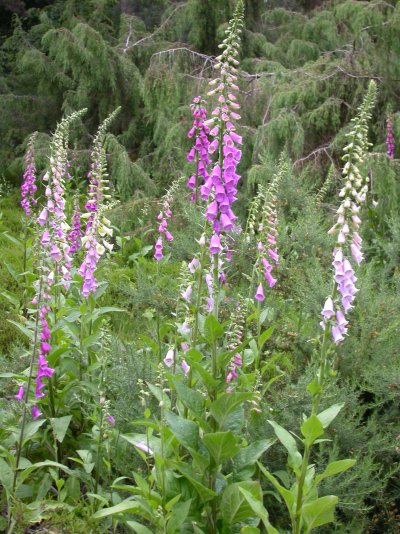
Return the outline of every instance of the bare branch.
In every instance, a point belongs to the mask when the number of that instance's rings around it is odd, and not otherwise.
[[[155,31],[151,34],[146,36],[131,44],[129,44],[130,35],[131,29],[131,25],[129,32],[123,51],[124,53],[128,50],[143,43],[144,42],[155,37],[159,33],[163,30],[168,23],[178,10],[186,5],[186,1],[182,3],[178,4],[175,8],[170,14]]]

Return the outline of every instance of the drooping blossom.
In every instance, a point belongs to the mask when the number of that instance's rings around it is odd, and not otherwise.
[[[81,239],[82,247],[84,250],[84,258],[78,272],[83,278],[83,284],[81,290],[82,296],[87,297],[97,289],[97,280],[95,274],[99,260],[108,250],[110,253],[113,247],[109,240],[113,233],[111,228],[111,224],[104,214],[110,207],[109,200],[111,197],[108,193],[109,187],[109,183],[106,172],[106,154],[104,146],[105,136],[108,128],[110,124],[120,110],[118,107],[114,112],[110,114],[100,126],[94,141],[93,149],[91,157],[92,161],[91,165],[91,169],[88,175],[90,181],[89,188],[88,200],[85,205],[87,212],[80,217],[87,219],[85,234]]]
[[[23,182],[21,186],[21,194],[22,198],[21,205],[28,217],[31,215],[31,208],[37,205],[37,199],[34,197],[37,190],[36,179],[35,153],[34,148],[34,142],[37,134],[35,133],[30,137],[26,154],[25,153],[24,161],[26,165],[23,177]]]
[[[197,203],[198,197],[198,188],[209,178],[208,167],[211,162],[208,151],[210,144],[208,136],[210,129],[204,122],[207,117],[207,110],[204,106],[206,103],[199,95],[192,100],[191,108],[194,120],[191,128],[188,133],[188,137],[195,140],[194,145],[187,154],[187,160],[195,163],[195,170],[187,182],[187,186],[192,192],[191,200]]]
[[[389,114],[387,118],[386,127],[387,127],[386,132],[386,140],[387,154],[389,158],[393,159],[394,157],[394,149],[395,147],[394,142],[393,127],[392,116]]]
[[[181,363],[182,369],[185,375],[187,375],[188,374],[190,370],[190,366],[188,364],[184,358]]]
[[[17,394],[16,393],[15,397],[18,401],[22,401],[23,400],[25,391],[24,386],[20,385]]]
[[[170,368],[174,363],[175,359],[174,355],[174,351],[173,349],[169,349],[163,361],[166,366]]]
[[[361,223],[360,214],[361,205],[365,202],[368,189],[369,178],[361,173],[359,166],[364,160],[368,149],[368,120],[371,116],[376,96],[376,83],[371,81],[365,98],[359,109],[358,115],[352,120],[354,124],[352,131],[348,135],[350,141],[344,149],[345,153],[343,157],[345,164],[342,172],[344,184],[338,195],[343,199],[337,211],[337,221],[328,233],[337,236],[335,248],[333,252],[333,261],[335,289],[332,295],[327,298],[322,311],[323,318],[321,325],[324,330],[329,325],[333,339],[336,344],[342,342],[346,334],[348,322],[346,316],[352,307],[358,290],[354,284],[357,280],[351,261],[358,265],[363,261],[362,246],[362,240],[359,233]]]

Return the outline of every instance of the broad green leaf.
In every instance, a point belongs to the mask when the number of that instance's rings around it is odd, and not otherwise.
[[[204,337],[211,346],[219,338],[223,335],[224,331],[223,327],[218,321],[213,314],[209,314],[206,318],[204,324]]]
[[[307,533],[313,529],[328,523],[334,522],[334,511],[338,501],[338,497],[331,495],[327,496],[321,497],[309,503],[304,504],[302,508],[302,517],[307,527]]]
[[[159,387],[154,385],[150,383],[147,384],[147,385],[149,389],[154,396],[159,402],[163,402],[163,403],[166,408],[170,408],[171,405],[169,396]]]
[[[128,512],[132,513],[136,513],[140,511],[141,507],[137,501],[131,500],[124,500],[116,505],[109,508],[105,508],[96,512],[92,517],[98,519],[110,516]]]
[[[223,493],[221,499],[221,507],[223,520],[226,524],[231,526],[237,523],[240,523],[255,515],[253,510],[243,495],[239,490],[240,487],[246,490],[257,500],[262,501],[262,492],[260,484],[254,481],[244,481],[239,483],[228,484]]]
[[[250,468],[249,474],[251,475],[254,469],[256,462],[263,453],[270,448],[275,441],[271,440],[263,439],[254,442],[247,446],[240,449],[238,453],[233,459],[233,469],[235,472],[239,472],[247,468]]]
[[[168,522],[167,529],[167,534],[175,534],[180,531],[179,528],[185,521],[189,513],[192,500],[190,499],[183,502],[179,502],[174,505],[172,511],[171,515]]]
[[[186,478],[197,492],[204,503],[211,499],[216,495],[214,491],[203,485],[201,481],[198,479],[197,475],[193,473],[191,466],[182,462],[175,461],[171,463],[175,468],[178,471]]]
[[[50,423],[51,423],[56,440],[62,443],[64,439],[70,423],[72,418],[72,415],[67,415],[69,416],[65,416],[58,418],[50,418]]]
[[[2,485],[6,490],[10,494],[12,490],[13,478],[13,471],[11,468],[4,459],[0,457],[0,481]]]
[[[198,425],[194,422],[183,418],[167,410],[165,412],[165,419],[168,426],[171,431],[178,441],[185,447],[189,449],[197,450],[199,441],[199,429]]]
[[[339,403],[341,404],[335,404],[330,407],[322,412],[318,414],[318,418],[322,424],[324,429],[328,427],[330,424],[336,417],[345,404],[343,403]]]
[[[301,431],[304,437],[307,444],[312,445],[316,439],[324,434],[324,429],[321,422],[318,417],[314,413],[310,417],[305,420],[301,426]]]
[[[345,471],[350,468],[356,463],[356,459],[345,459],[343,460],[335,461],[330,463],[326,468],[322,474],[316,476],[315,482],[318,484],[321,481],[326,478],[340,473]]]
[[[259,528],[247,525],[243,527],[242,527],[240,532],[243,534],[260,534],[260,530]]]
[[[262,351],[263,347],[266,342],[271,336],[274,330],[274,326],[271,326],[260,335],[258,339],[258,348],[260,352]]]
[[[72,470],[62,464],[49,460],[45,460],[47,461],[38,462],[28,467],[21,472],[18,477],[18,485],[20,485],[28,478],[31,473],[37,469],[41,469],[43,467],[52,467],[61,470],[70,476],[74,476]]]
[[[232,392],[234,393],[224,393],[215,401],[210,405],[210,411],[211,413],[218,423],[220,429],[224,429],[224,424],[230,413],[232,413],[238,406],[242,404],[246,401],[252,399],[253,397],[252,393]]]
[[[269,420],[269,423],[273,428],[277,437],[287,450],[289,455],[290,463],[294,469],[298,469],[301,465],[302,461],[302,457],[299,451],[298,451],[296,442],[292,435],[288,431],[282,427],[277,423],[273,421]]]
[[[188,387],[179,380],[174,380],[174,386],[177,393],[178,398],[186,407],[192,411],[197,414],[203,414],[204,405],[205,401],[203,396],[200,392]]]
[[[239,487],[239,490],[242,494],[252,509],[255,515],[261,519],[266,529],[268,534],[279,534],[279,532],[273,527],[269,521],[269,517],[268,513],[266,509],[263,505],[261,501],[253,497],[251,493],[242,487]]]
[[[16,321],[9,319],[6,321],[12,324],[30,340],[32,341],[34,337],[34,332],[26,327],[20,323]]]
[[[20,300],[12,294],[8,292],[4,291],[0,293],[2,294],[1,295],[9,301],[15,308],[19,308],[20,306]]]
[[[120,308],[112,306],[104,306],[106,307],[101,307],[95,310],[92,315],[92,320],[94,321],[99,317],[105,314],[107,314],[113,312],[123,312],[127,311],[122,308]]]
[[[175,496],[170,500],[166,503],[165,508],[167,512],[171,511],[173,507],[181,498],[181,494],[179,494]]]
[[[202,364],[193,361],[188,359],[187,361],[191,366],[193,370],[197,372],[200,376],[204,385],[208,388],[210,388],[217,387],[219,384],[218,380],[214,379],[211,373],[204,368]]]
[[[153,531],[148,528],[145,526],[135,521],[127,521],[126,523],[132,530],[138,534],[153,534]]]
[[[292,492],[280,484],[276,478],[259,462],[256,462],[260,470],[264,475],[272,484],[282,497],[284,500],[290,516],[292,516],[294,511],[295,496]]]
[[[218,466],[228,459],[234,456],[241,449],[236,438],[232,432],[228,431],[229,432],[217,432],[203,435],[203,442],[205,446],[214,460],[215,464]]]
[[[41,419],[36,421],[31,421],[26,424],[24,430],[23,439],[23,443],[27,443],[25,442],[30,439],[39,429],[45,422],[45,419]]]

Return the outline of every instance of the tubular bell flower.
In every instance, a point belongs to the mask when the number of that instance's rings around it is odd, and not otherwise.
[[[332,235],[337,234],[337,243],[333,253],[333,261],[335,288],[334,292],[326,301],[322,313],[323,318],[322,325],[323,330],[329,322],[333,339],[336,344],[342,342],[347,331],[347,325],[346,314],[353,306],[355,295],[358,290],[355,286],[357,279],[350,258],[359,266],[363,258],[362,249],[362,240],[358,232],[361,222],[359,215],[360,209],[366,198],[368,187],[369,178],[361,174],[358,165],[364,161],[369,144],[367,136],[368,132],[368,124],[376,97],[376,83],[371,81],[366,95],[357,115],[352,121],[354,123],[353,130],[348,134],[349,143],[344,149],[345,153],[343,157],[345,164],[342,172],[344,183],[339,195],[343,200],[337,211],[338,216],[336,224],[327,232]]]
[[[211,162],[209,154],[210,143],[208,137],[210,129],[204,122],[207,116],[207,111],[204,105],[206,103],[199,95],[193,99],[191,106],[192,113],[194,118],[192,126],[188,133],[189,138],[195,137],[195,143],[187,155],[187,160],[191,162],[195,162],[196,167],[195,172],[189,179],[186,186],[192,191],[192,201],[197,202],[198,198],[198,187],[207,180],[209,176],[207,169]]]
[[[21,204],[28,218],[31,214],[31,207],[37,205],[37,201],[35,198],[35,194],[37,190],[37,187],[35,183],[36,179],[36,171],[35,160],[34,143],[37,133],[35,132],[30,138],[28,144],[28,148],[24,158],[26,165],[25,171],[23,175],[23,182],[21,188],[21,193],[22,199]]]
[[[111,251],[113,246],[106,238],[112,236],[111,222],[103,215],[110,207],[108,202],[111,197],[108,193],[109,189],[109,182],[107,178],[106,165],[106,154],[104,146],[105,135],[110,124],[115,117],[119,112],[121,108],[117,108],[114,112],[109,115],[100,126],[94,141],[94,147],[92,153],[92,160],[91,169],[87,176],[90,178],[89,193],[89,198],[85,205],[87,212],[81,217],[87,219],[85,234],[82,238],[82,248],[85,250],[84,259],[78,271],[83,278],[83,283],[81,292],[84,297],[88,297],[91,293],[96,291],[97,287],[97,282],[95,274],[99,260],[105,254],[106,250]]]

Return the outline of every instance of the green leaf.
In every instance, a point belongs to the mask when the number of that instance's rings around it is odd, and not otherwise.
[[[266,529],[268,534],[279,534],[279,532],[273,527],[269,521],[269,517],[268,513],[266,509],[263,505],[261,501],[254,498],[252,494],[248,491],[242,487],[239,487],[239,490],[242,494],[250,506],[257,517],[261,519]]]
[[[345,471],[350,468],[356,463],[356,459],[345,459],[343,460],[335,461],[330,463],[326,468],[322,474],[316,476],[315,482],[317,484],[321,481],[326,478],[340,473]]]
[[[72,418],[72,415],[67,415],[69,416],[65,416],[58,418],[50,418],[50,423],[51,423],[56,440],[62,443],[64,439],[70,423]]]
[[[12,490],[13,478],[13,471],[6,461],[2,458],[0,456],[0,481],[2,485],[6,490],[10,494]]]
[[[194,362],[187,359],[188,362],[191,366],[193,370],[197,372],[200,376],[202,380],[204,385],[208,388],[210,388],[217,387],[219,384],[218,380],[214,379],[211,373],[204,368],[200,363]]]
[[[295,497],[293,493],[289,490],[280,484],[276,478],[259,462],[256,462],[260,470],[264,475],[272,484],[282,497],[284,500],[290,516],[292,517],[294,509]]]
[[[126,523],[132,530],[138,534],[153,534],[153,531],[143,525],[142,525],[135,521],[127,521]]]
[[[105,508],[96,512],[92,517],[98,519],[110,516],[128,512],[132,513],[136,513],[141,510],[141,506],[136,501],[132,500],[124,500],[116,505],[108,508]]]
[[[302,517],[307,527],[307,532],[311,532],[311,530],[328,523],[334,522],[334,511],[338,501],[338,497],[331,495],[327,496],[321,497],[309,503],[304,504],[302,508]]]
[[[218,466],[228,459],[234,456],[241,449],[236,438],[232,432],[228,431],[229,432],[217,432],[203,435],[203,441],[205,446],[214,460],[215,464]]]
[[[243,527],[242,527],[240,532],[243,534],[260,534],[260,530],[259,528],[247,525]]]
[[[274,442],[274,440],[261,439],[263,440],[254,441],[249,445],[240,449],[237,455],[233,459],[233,468],[235,472],[239,472],[247,468],[251,468],[251,471],[253,471],[256,462],[259,458],[265,451],[269,449]]]
[[[194,422],[183,418],[167,410],[165,412],[165,419],[168,426],[171,431],[178,441],[185,447],[189,449],[197,450],[199,442],[199,429],[198,425]]]
[[[336,417],[345,404],[343,403],[339,403],[341,404],[335,404],[330,407],[322,412],[318,414],[318,418],[322,424],[324,429],[328,427],[330,424]]]
[[[216,493],[202,484],[194,473],[190,465],[182,463],[182,462],[174,461],[170,463],[175,467],[175,469],[179,472],[186,478],[197,492],[204,503],[215,497]]]
[[[7,319],[8,322],[12,324],[30,340],[32,341],[34,337],[34,332],[26,327],[20,323],[16,321],[9,319]]]
[[[197,414],[203,414],[204,405],[205,401],[203,396],[200,392],[188,387],[184,384],[178,379],[174,379],[174,385],[178,399],[190,410]]]
[[[274,330],[274,326],[271,326],[260,335],[258,339],[258,348],[260,352],[262,351],[263,347],[266,342],[271,336]]]
[[[173,506],[172,513],[168,521],[167,530],[168,534],[175,534],[179,532],[179,528],[185,521],[189,513],[192,500],[193,499],[189,499],[189,500],[182,502],[177,503]]]
[[[273,428],[277,437],[287,450],[289,455],[290,463],[294,469],[298,469],[301,465],[302,461],[302,457],[300,453],[297,448],[296,442],[292,435],[288,431],[282,427],[277,423],[273,421],[269,420],[269,423]]]
[[[231,526],[237,523],[241,523],[250,517],[254,516],[254,511],[238,488],[240,487],[246,490],[256,499],[260,501],[262,500],[262,492],[260,484],[254,481],[244,481],[227,485],[222,495],[220,508],[222,511],[222,516],[225,523]]]
[[[215,401],[210,405],[210,411],[211,413],[218,423],[220,429],[224,429],[225,423],[229,416],[235,409],[246,401],[252,399],[253,397],[252,393],[232,392],[234,393],[224,393]]]
[[[219,338],[223,335],[224,331],[223,327],[218,321],[213,314],[209,314],[206,318],[204,324],[204,337],[211,346]]]
[[[92,315],[92,320],[94,321],[99,317],[105,314],[107,314],[113,312],[123,312],[127,311],[125,309],[112,306],[104,306],[106,307],[101,307],[95,310]]]
[[[324,434],[324,429],[321,422],[318,417],[313,413],[309,418],[305,420],[301,426],[301,431],[304,437],[307,444],[312,445],[316,439]]]
[[[28,422],[25,426],[24,430],[23,439],[23,443],[24,443],[32,437],[34,436],[34,435],[45,422],[45,419],[40,419],[40,420]]]

